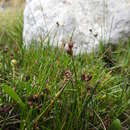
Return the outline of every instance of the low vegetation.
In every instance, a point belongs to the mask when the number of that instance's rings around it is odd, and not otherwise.
[[[10,18],[5,16],[0,23],[0,95],[0,130],[110,130],[126,130],[130,129],[129,125],[130,123],[130,57],[130,41],[124,44],[120,43],[116,46],[110,45],[106,47],[101,44],[98,52],[93,52],[88,54],[73,56],[71,48],[74,46],[70,45],[70,50],[66,51],[62,48],[53,48],[49,46],[49,42],[40,44],[42,45],[37,49],[33,43],[28,50],[23,47],[22,37],[23,23],[21,12]],[[42,46],[43,44],[47,44],[46,49]]]

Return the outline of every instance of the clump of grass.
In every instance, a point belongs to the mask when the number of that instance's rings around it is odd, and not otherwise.
[[[6,129],[35,130],[41,129],[50,130],[74,130],[109,129],[111,123],[118,119],[121,123],[121,127],[128,129],[129,118],[130,96],[129,97],[130,92],[129,88],[130,84],[130,41],[126,44],[120,44],[114,48],[111,44],[106,48],[101,44],[99,51],[95,53],[73,56],[72,53],[67,53],[62,49],[47,47],[46,48],[40,47],[36,49],[33,43],[27,51],[24,47],[23,49],[22,35],[23,23],[21,15],[17,15],[11,24],[7,22],[5,26],[0,31],[1,35],[0,42],[1,49],[0,50],[0,127],[2,130]]]

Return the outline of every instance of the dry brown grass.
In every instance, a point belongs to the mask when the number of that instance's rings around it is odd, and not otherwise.
[[[8,4],[12,7],[20,6],[24,4],[25,2],[25,0],[0,0],[0,4],[7,5]]]

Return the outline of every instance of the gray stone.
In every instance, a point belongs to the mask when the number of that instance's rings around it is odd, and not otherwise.
[[[51,44],[55,46],[60,46],[64,43],[68,44],[71,38],[74,44],[74,53],[77,54],[86,52],[90,52],[94,49],[98,48],[101,39],[105,44],[109,42],[113,43],[117,43],[121,40],[126,41],[130,36],[130,0],[26,0],[26,6],[24,12],[24,28],[23,32],[24,44],[28,47],[32,40],[40,41],[41,39],[46,41],[49,37]]]

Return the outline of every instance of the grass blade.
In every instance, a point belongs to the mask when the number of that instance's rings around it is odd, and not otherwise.
[[[21,99],[14,90],[10,87],[6,85],[5,85],[2,87],[4,92],[6,93],[14,100],[21,106],[19,107],[24,107],[24,104]]]

